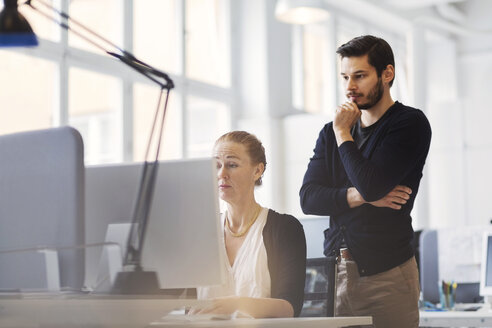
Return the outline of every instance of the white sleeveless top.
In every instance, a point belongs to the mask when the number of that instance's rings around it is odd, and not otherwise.
[[[221,242],[223,246],[221,250],[224,260],[223,262],[226,279],[224,284],[216,286],[200,287],[197,288],[197,295],[198,299],[207,299],[228,296],[235,296],[265,298],[271,297],[271,283],[270,274],[268,268],[267,255],[262,233],[266,222],[269,210],[266,208],[261,208],[260,214],[249,230],[241,246],[238,251],[233,265],[231,266],[228,259],[225,246],[224,232],[225,220],[228,213],[224,213],[221,218],[222,235]]]

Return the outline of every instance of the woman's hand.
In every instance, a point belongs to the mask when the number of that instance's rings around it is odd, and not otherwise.
[[[231,296],[233,297],[226,297],[216,298],[212,300],[213,302],[210,306],[200,309],[191,308],[188,314],[231,314],[236,311],[240,311],[244,307],[245,299],[241,297]]]
[[[201,309],[190,309],[189,314],[232,314],[237,311],[243,315],[255,318],[280,317],[293,317],[294,313],[292,305],[287,301],[282,299],[266,298],[238,297],[234,295],[230,297],[222,297],[213,299],[212,305]]]

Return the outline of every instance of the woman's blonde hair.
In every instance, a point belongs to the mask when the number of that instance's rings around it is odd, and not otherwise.
[[[266,170],[266,161],[265,150],[260,140],[256,136],[245,131],[232,131],[223,135],[217,139],[215,143],[215,148],[219,143],[226,142],[231,142],[238,143],[244,145],[252,163],[256,165],[263,162],[264,166],[263,174],[265,170]],[[263,173],[262,175],[259,179],[255,181],[255,185],[260,186],[262,182]]]

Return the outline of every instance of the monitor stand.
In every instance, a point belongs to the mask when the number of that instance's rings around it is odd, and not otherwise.
[[[126,295],[154,295],[167,296],[170,298],[184,298],[193,297],[193,293],[187,289],[182,288],[168,289],[161,289],[158,277],[156,271],[144,271],[141,266],[123,266],[121,250],[127,242],[129,233],[131,227],[131,223],[125,223],[121,224],[109,224],[107,230],[105,240],[106,243],[114,243],[115,245],[106,245],[103,249],[100,260],[97,286],[95,290],[96,293]]]
[[[172,289],[162,289],[161,290],[156,271],[143,271],[141,267],[139,267],[132,271],[120,271],[117,275],[110,293],[120,295],[159,295],[160,298],[180,299],[187,298],[196,298],[196,294],[195,289],[176,288]]]
[[[113,294],[127,295],[129,294],[133,295],[142,294],[148,295],[149,294],[162,294],[162,293],[156,272],[152,271],[144,271],[140,266],[130,271],[121,271],[117,273],[111,292]]]
[[[484,298],[484,302],[482,308],[484,310],[490,311],[492,307],[492,296],[489,296],[485,295]]]

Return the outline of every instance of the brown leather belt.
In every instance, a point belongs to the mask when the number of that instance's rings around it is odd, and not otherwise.
[[[340,257],[345,260],[348,261],[353,261],[353,258],[349,250],[350,249],[345,248],[341,248],[343,249],[340,249]]]

